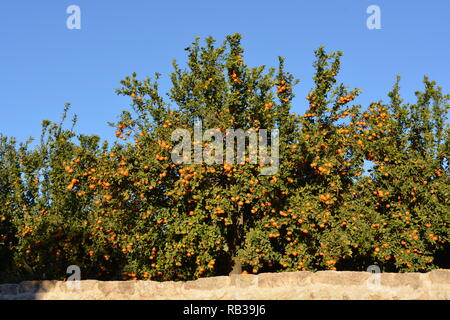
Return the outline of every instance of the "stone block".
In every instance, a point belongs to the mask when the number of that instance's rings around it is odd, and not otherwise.
[[[21,294],[25,294],[34,293],[38,291],[40,287],[40,281],[24,281],[19,284],[20,288],[20,292]]]
[[[258,286],[258,276],[254,275],[245,274],[241,274],[239,275],[231,275],[230,278],[230,285],[239,288],[245,288],[254,286]]]
[[[138,281],[136,280],[130,280],[126,281],[117,281],[115,288],[116,291],[117,289],[117,294],[123,295],[126,296],[131,296],[135,294],[137,290],[137,285]]]
[[[188,281],[184,283],[184,289],[187,290],[215,290],[223,288],[225,288],[230,285],[231,281],[230,277],[231,278],[234,277],[238,277],[241,275],[234,275],[232,276],[231,277],[225,276],[214,277],[206,278],[202,278],[192,281]]]
[[[380,282],[381,286],[392,287],[406,287],[408,286],[414,289],[420,288],[423,284],[421,274],[417,273],[381,273],[381,280]]]
[[[436,270],[432,270],[428,275],[428,276],[430,280],[433,284],[445,284],[450,285],[450,270],[443,269],[440,269]]]
[[[7,295],[16,295],[20,293],[20,286],[16,284],[4,284],[0,285],[0,296]]]
[[[308,283],[313,273],[303,271],[305,272],[294,272],[272,273],[265,273],[258,275],[258,287],[267,288],[290,287],[302,286]]]
[[[311,278],[311,282],[314,283],[332,285],[340,285],[344,286],[359,285],[365,285],[367,280],[371,274],[368,272],[362,272],[340,271],[341,272],[335,271],[319,271],[312,274]]]

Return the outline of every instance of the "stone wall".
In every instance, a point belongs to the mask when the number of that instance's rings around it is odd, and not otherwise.
[[[256,275],[238,275],[204,278],[193,281],[184,282],[126,281],[109,281],[83,280],[77,283],[57,281],[28,281],[17,284],[6,284],[0,285],[0,299],[156,299],[190,299],[194,300],[209,299],[260,299],[264,300],[275,299],[293,299],[298,300],[321,299],[450,299],[450,270],[436,270],[428,273],[385,273],[373,274],[366,272],[339,272],[333,271],[303,272],[267,273]]]

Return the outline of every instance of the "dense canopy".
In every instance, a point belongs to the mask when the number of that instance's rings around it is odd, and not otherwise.
[[[158,90],[158,77],[139,80],[135,73],[123,80],[116,93],[130,97],[131,109],[120,114],[116,135],[119,142],[110,145],[96,136],[84,136],[64,127],[64,123],[44,121],[41,141],[33,149],[29,143],[17,143],[14,138],[0,137],[0,281],[31,279],[64,279],[68,265],[78,265],[83,278],[117,279],[187,280],[208,276],[228,274],[232,270],[252,273],[309,270],[366,270],[371,264],[389,272],[425,271],[449,265],[450,182],[449,177],[450,129],[446,119],[449,97],[432,81],[425,77],[423,91],[416,92],[417,102],[405,103],[400,96],[398,78],[387,101],[378,101],[365,106],[351,104],[361,90],[347,88],[335,80],[340,68],[340,52],[327,54],[322,46],[316,50],[314,85],[304,101],[310,106],[304,115],[291,113],[294,88],[298,81],[286,71],[281,57],[277,68],[251,67],[246,65],[239,34],[229,36],[220,46],[210,37],[202,47],[198,39],[187,48],[188,60],[185,69],[174,62],[168,99]],[[275,175],[262,175],[260,170],[263,165],[251,163],[247,156],[244,163],[174,163],[170,154],[177,142],[172,140],[173,131],[180,128],[192,131],[197,120],[202,120],[203,128],[213,128],[223,133],[230,128],[279,130],[279,166]]]

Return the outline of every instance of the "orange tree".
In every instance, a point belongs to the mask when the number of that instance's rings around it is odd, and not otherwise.
[[[174,164],[170,153],[176,143],[170,138],[175,128],[184,128],[192,132],[195,121],[202,118],[203,128],[214,128],[224,134],[227,128],[266,129],[279,128],[282,139],[281,150],[291,144],[296,132],[293,118],[289,114],[289,104],[293,96],[291,90],[295,82],[290,75],[284,72],[282,59],[277,75],[274,68],[265,72],[263,67],[249,69],[243,61],[243,50],[240,45],[240,35],[229,36],[221,46],[215,48],[213,39],[208,37],[206,47],[200,47],[197,40],[189,48],[188,70],[181,70],[175,62],[172,77],[173,88],[168,96],[175,107],[170,108],[159,95],[157,83],[147,79],[141,83],[135,75],[122,81],[123,87],[117,92],[132,97],[134,114],[125,111],[118,125],[117,137],[125,139],[133,134],[134,142],[125,149],[118,147],[113,153],[107,171],[115,170],[120,177],[119,181],[121,193],[107,196],[109,187],[98,192],[107,201],[101,202],[123,219],[129,219],[130,228],[117,232],[122,251],[129,261],[124,272],[126,277],[140,277],[156,279],[189,279],[201,276],[228,273],[234,264],[239,271],[239,265],[251,263],[245,259],[244,240],[258,229],[262,218],[266,213],[261,208],[278,196],[278,192],[274,193],[278,181],[276,176],[260,176],[260,165],[249,163],[248,156],[242,164],[218,163],[213,164],[199,163]],[[276,259],[276,252],[270,252],[271,257]],[[201,147],[207,147],[209,142],[203,142]]]
[[[364,270],[373,263],[388,271],[425,271],[442,265],[439,257],[448,252],[449,194],[449,130],[445,115],[448,108],[448,98],[436,84],[425,79],[425,91],[417,93],[416,104],[404,104],[400,97],[398,81],[390,93],[391,101],[372,103],[367,110],[351,103],[361,91],[337,83],[336,77],[340,69],[340,52],[327,54],[322,47],[316,50],[314,86],[307,96],[308,109],[302,116],[291,113],[294,87],[298,82],[285,68],[282,57],[277,68],[247,67],[239,34],[234,34],[217,46],[212,38],[207,38],[204,47],[197,40],[186,49],[188,53],[187,67],[183,69],[174,61],[171,77],[172,87],[165,100],[158,87],[158,77],[139,80],[135,73],[123,80],[117,93],[131,98],[131,110],[124,110],[115,126],[118,143],[100,145],[100,137],[78,135],[59,124],[44,121],[41,141],[32,149],[28,143],[17,145],[13,139],[2,138],[0,145],[0,268],[3,279],[60,279],[66,276],[66,267],[72,264],[80,266],[83,277],[103,279],[125,279],[186,280],[235,272],[250,272],[310,270]],[[240,161],[231,163],[187,157],[184,163],[173,161],[172,153],[179,150],[179,141],[172,138],[177,129],[185,129],[191,138],[200,119],[204,129],[215,129],[223,135],[211,140],[190,140],[184,146],[202,155],[217,143],[226,148],[226,129],[279,130],[269,141],[279,140],[279,169],[269,175],[260,174],[272,164],[252,163],[249,153]],[[374,164],[367,174],[368,162]],[[269,144],[269,154],[276,150]]]
[[[449,254],[448,248],[450,215],[448,162],[449,158],[449,129],[446,119],[449,95],[442,95],[442,89],[425,77],[424,82],[425,88],[423,92],[416,92],[417,103],[404,105],[399,93],[399,78],[390,94],[390,103],[373,103],[368,110],[353,117],[353,123],[358,132],[360,152],[372,165],[371,173],[357,182],[349,196],[349,201],[354,202],[354,209],[343,216],[348,222],[347,227],[355,230],[350,232],[351,237],[362,238],[356,253],[390,271],[421,271],[428,270],[436,266],[434,259],[443,254]]]
[[[6,216],[6,222],[11,221],[15,238],[9,241],[14,243],[12,255],[9,260],[20,279],[63,278],[66,274],[66,268],[73,263],[82,267],[86,275],[92,275],[93,270],[98,270],[98,265],[92,265],[86,255],[92,242],[89,231],[92,218],[92,196],[83,189],[83,182],[88,179],[88,175],[82,172],[81,167],[87,168],[97,161],[99,137],[78,135],[79,145],[72,141],[75,136],[72,130],[63,130],[62,125],[44,121],[41,139],[32,149],[29,145],[31,141],[16,148],[13,144],[2,146],[2,187],[7,188],[2,194],[5,201],[1,204]],[[66,116],[68,105],[63,113],[63,121]]]
[[[10,175],[10,169],[18,166],[17,160],[17,152],[14,139],[9,139],[2,136],[0,139],[0,201],[1,205],[0,210],[0,283],[14,276],[13,261],[14,248],[16,243],[15,235],[16,230],[12,220],[14,207],[16,206],[14,200],[13,192],[15,181]]]
[[[281,164],[278,177],[273,177],[272,186],[268,188],[273,200],[268,203],[261,203],[263,215],[257,223],[257,228],[246,237],[246,249],[243,253],[253,273],[263,270],[284,270],[288,271],[303,270],[334,269],[340,257],[345,256],[351,243],[341,228],[340,210],[348,205],[344,200],[346,192],[360,173],[362,158],[352,150],[355,132],[346,119],[358,111],[359,107],[348,105],[359,93],[359,89],[349,90],[341,84],[337,85],[335,78],[340,68],[340,52],[327,55],[322,47],[316,51],[315,75],[314,79],[315,85],[306,98],[309,103],[309,108],[303,116],[290,115],[291,121],[295,121],[294,138],[290,143],[282,144]]]

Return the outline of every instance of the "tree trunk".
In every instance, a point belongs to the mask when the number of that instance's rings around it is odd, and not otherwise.
[[[235,234],[233,241],[234,241],[233,252],[232,256],[233,262],[233,266],[231,271],[228,275],[236,274],[240,274],[242,273],[242,269],[241,262],[237,260],[237,251],[239,250],[241,241],[242,241],[243,225],[244,220],[243,216],[243,212],[241,210],[239,218],[236,225]]]

